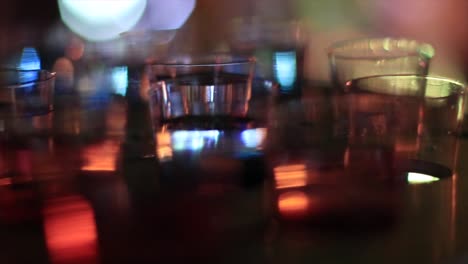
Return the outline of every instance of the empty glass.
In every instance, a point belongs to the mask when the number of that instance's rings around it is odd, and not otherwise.
[[[0,95],[0,112],[3,116],[14,117],[20,117],[41,115],[50,112],[53,108],[53,97],[55,73],[51,73],[44,70],[28,70],[2,69],[0,72],[0,82],[1,86]]]
[[[53,108],[53,101],[55,74],[42,70],[29,70],[1,69],[0,74],[0,181],[0,186],[4,184],[9,184],[12,182],[22,182],[29,181],[34,173],[36,172],[32,170],[32,151],[40,149],[48,149],[49,146],[47,136],[50,131],[52,124],[52,118],[50,114]],[[34,145],[36,149],[31,149],[29,144],[34,139]],[[40,138],[46,140],[36,140]]]
[[[429,44],[407,39],[379,38],[369,38],[365,39],[350,40],[334,43],[328,50],[328,54],[331,73],[331,79],[335,87],[342,91],[347,81],[358,78],[375,75],[394,74],[404,74],[427,75],[431,59],[434,55],[434,48]]]
[[[402,181],[396,169],[394,146],[398,126],[387,125],[397,114],[399,104],[393,100],[381,100],[374,106],[366,94],[348,94],[332,97],[318,96],[280,105],[276,110],[269,131],[267,154],[274,176],[274,194],[277,216],[280,220],[342,226],[347,225],[356,225],[366,227],[392,224],[396,217],[396,210],[398,206],[397,191]]]
[[[365,116],[371,126],[365,131],[367,136],[372,131],[394,129],[396,133],[393,148],[397,155],[401,168],[409,171],[408,180],[415,182],[422,178],[435,179],[425,176],[435,176],[436,178],[449,177],[454,173],[457,157],[457,137],[463,117],[465,85],[452,80],[436,77],[430,77],[411,75],[385,75],[360,78],[348,82],[345,91],[360,98],[364,98],[363,95],[368,98],[361,105],[362,110],[360,115]],[[394,114],[389,121],[379,117],[380,112],[387,110],[379,103],[383,100],[394,102]],[[355,135],[359,138],[365,135]]]
[[[404,185],[437,181],[453,175],[457,154],[457,135],[463,111],[464,86],[457,82],[441,78],[411,75],[387,75],[360,78],[347,82],[342,95],[313,97],[285,103],[276,108],[269,128],[267,150],[267,156],[274,175],[274,195],[277,218],[287,221],[344,225],[358,225],[365,228],[389,224],[399,219],[400,195]]]

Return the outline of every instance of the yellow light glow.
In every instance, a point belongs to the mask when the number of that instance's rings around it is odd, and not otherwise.
[[[298,187],[305,186],[307,183],[307,175],[306,166],[303,164],[296,164],[298,165],[293,165],[279,166],[274,169],[274,172],[276,184],[276,188],[279,189]]]
[[[156,138],[156,145],[157,143],[156,152],[157,156],[160,161],[163,161],[172,159],[173,153],[172,145],[171,134],[167,132],[160,132],[162,133],[157,133]]]
[[[438,178],[430,175],[419,173],[409,172],[407,175],[407,179],[408,183],[413,184],[419,184],[435,182],[441,180]]]

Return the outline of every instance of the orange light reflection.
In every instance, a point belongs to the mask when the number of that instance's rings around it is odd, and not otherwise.
[[[280,213],[285,216],[300,216],[304,214],[308,211],[310,203],[309,197],[303,192],[299,191],[294,191],[290,192],[287,192],[280,195],[278,199],[278,208]]]
[[[82,167],[82,171],[115,171],[116,169],[117,155],[119,151],[120,146],[120,142],[115,140],[107,140],[102,143],[97,145],[90,146],[84,149],[82,153],[82,157],[85,163]]]
[[[88,202],[84,199],[78,196],[68,197],[50,200],[46,202],[44,210],[44,228],[47,246],[51,263],[97,263],[97,236],[93,210]]]
[[[416,143],[411,143],[397,142],[395,146],[395,150],[398,152],[403,152],[414,153],[418,151],[419,147],[420,146]]]
[[[157,156],[160,161],[171,160],[173,155],[173,153],[171,135],[169,132],[160,132],[162,133],[157,133],[156,138],[157,148],[156,150]]]
[[[276,184],[276,188],[279,189],[298,187],[306,186],[307,182],[307,175],[306,166],[303,164],[298,164],[294,165],[278,166],[274,170]]]

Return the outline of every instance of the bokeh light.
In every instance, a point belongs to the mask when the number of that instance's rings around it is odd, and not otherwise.
[[[82,159],[85,161],[81,169],[82,171],[97,172],[112,172],[116,170],[117,162],[117,157],[120,147],[120,142],[112,140],[107,140],[102,143],[90,146],[89,146],[83,150],[82,155]]]
[[[125,96],[128,85],[128,67],[126,66],[117,66],[119,67],[114,67],[112,70],[112,79],[113,87],[115,91],[115,93],[120,95]]]
[[[93,211],[89,202],[80,196],[72,196],[49,200],[45,204],[44,213],[44,228],[47,246],[52,263],[95,263],[97,258],[97,234]]]
[[[120,33],[130,30],[140,19],[145,9],[147,2],[146,0],[59,0],[58,4],[61,17],[64,23],[73,31],[84,38],[91,41],[104,41],[113,39],[119,36]]]
[[[305,164],[293,164],[280,166],[274,168],[274,173],[276,185],[277,189],[300,187],[307,185],[307,173]]]
[[[259,128],[255,129],[249,129],[245,130],[241,133],[241,137],[245,147],[250,148],[261,148],[266,138],[267,134],[267,129],[263,128]]]
[[[41,62],[38,54],[36,49],[32,47],[25,47],[22,52],[21,58],[19,63],[18,68],[22,70],[37,70],[41,69]]]
[[[145,13],[136,27],[136,30],[140,31],[147,30],[152,30],[156,31],[169,30],[179,29],[187,20],[190,16],[196,5],[196,0],[152,0],[148,1]]]
[[[287,192],[280,195],[278,199],[278,208],[280,213],[284,216],[291,217],[300,216],[306,213],[309,209],[310,200],[308,196],[304,192],[300,191],[290,191],[292,192]]]
[[[429,175],[420,173],[410,172],[407,175],[407,179],[408,183],[413,184],[421,184],[434,182],[440,180],[439,178]]]

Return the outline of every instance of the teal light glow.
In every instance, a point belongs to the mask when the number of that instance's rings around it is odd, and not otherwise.
[[[274,56],[275,56],[275,74],[276,78],[283,89],[287,88],[292,86],[296,80],[297,76],[296,75],[296,53],[293,51],[289,51],[285,52],[276,52]]]

